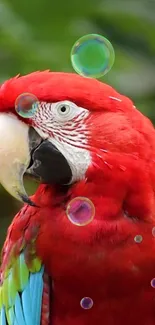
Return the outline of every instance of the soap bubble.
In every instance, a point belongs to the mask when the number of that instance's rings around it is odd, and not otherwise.
[[[154,289],[155,287],[155,279],[154,277],[151,281],[151,285]]]
[[[81,299],[80,304],[83,309],[91,309],[93,305],[93,300],[89,297],[85,297]]]
[[[32,118],[34,115],[38,107],[39,102],[36,96],[30,93],[22,93],[22,94],[18,96],[15,102],[15,109],[19,116],[26,118]]]
[[[134,241],[137,243],[141,243],[143,239],[144,238],[140,235],[136,235],[134,238]]]
[[[93,203],[88,198],[84,197],[76,197],[70,201],[67,207],[66,213],[68,217],[69,220],[75,225],[80,226],[84,226],[88,224],[93,220],[95,213],[95,208]]]
[[[155,227],[153,227],[152,230],[152,234],[155,238]]]
[[[104,75],[108,72],[109,72],[112,67],[114,63],[115,57],[115,53],[112,44],[104,37],[100,35],[96,34],[89,34],[84,36],[77,40],[72,48],[71,53],[71,59],[72,65],[74,69],[77,73],[86,77],[89,77],[98,78]]]

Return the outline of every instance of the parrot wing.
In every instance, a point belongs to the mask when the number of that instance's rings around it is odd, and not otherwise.
[[[2,254],[1,278],[0,289],[0,325],[44,325],[48,324],[49,320],[47,291],[48,277],[44,270],[41,260],[36,255],[35,243],[36,231],[37,228],[32,225],[24,229],[23,237],[22,237],[13,243],[11,239],[12,228],[16,229],[16,223],[18,226],[18,221],[21,216],[21,211],[15,218],[9,230]],[[26,236],[26,230],[27,232],[27,239]]]

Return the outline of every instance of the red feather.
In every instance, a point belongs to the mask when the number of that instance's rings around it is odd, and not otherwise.
[[[21,94],[25,92],[33,93],[40,100],[44,101],[53,102],[65,100],[69,100],[73,101],[79,105],[84,105],[84,107],[90,109],[95,110],[106,109],[113,111],[114,109],[113,100],[109,99],[109,96],[113,96],[121,100],[125,97],[117,93],[113,88],[94,79],[88,78],[84,78],[76,74],[45,71],[42,72],[36,72],[23,76],[19,77],[19,75],[7,81],[1,86],[0,91],[0,110],[2,111],[10,109],[14,109],[14,104],[17,97]],[[126,98],[126,106],[130,108],[132,102]],[[120,107],[121,109],[122,105],[119,101],[115,105],[115,109]]]

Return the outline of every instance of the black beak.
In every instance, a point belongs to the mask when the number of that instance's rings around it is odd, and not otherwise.
[[[28,173],[32,175],[34,177],[38,179],[43,183],[48,184],[57,184],[64,185],[69,184],[72,178],[72,173],[69,165],[66,159],[58,149],[48,140],[43,140],[39,137],[35,130],[31,128],[30,140],[31,156],[31,163],[28,169]],[[39,138],[38,137],[41,139],[36,141]],[[37,148],[36,146],[37,143]]]

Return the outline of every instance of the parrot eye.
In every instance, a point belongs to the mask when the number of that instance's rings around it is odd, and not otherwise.
[[[76,105],[76,104],[70,101],[66,100],[65,101],[57,102],[52,104],[52,110],[51,108],[52,116],[56,122],[64,123],[72,120],[76,118],[83,120],[83,118],[86,113],[87,116],[88,112],[86,109],[85,109]]]
[[[57,110],[58,114],[62,115],[66,115],[65,116],[69,114],[70,112],[70,106],[67,104],[60,104],[57,108]]]
[[[67,101],[62,101],[64,102],[59,102],[55,104],[53,104],[53,109],[52,111],[54,116],[56,120],[62,122],[70,120],[75,117],[75,116],[79,114],[79,109],[74,103]]]

